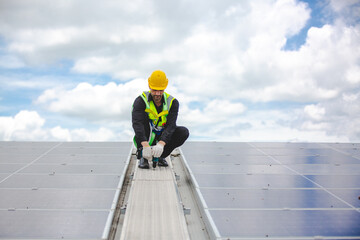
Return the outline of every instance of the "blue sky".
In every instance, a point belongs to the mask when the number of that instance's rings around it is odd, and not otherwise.
[[[131,126],[131,106],[133,101],[143,90],[147,90],[147,78],[153,70],[160,69],[165,70],[170,82],[167,91],[180,101],[178,124],[190,128],[191,140],[228,141],[295,141],[360,142],[360,3],[355,0],[342,0],[298,1],[292,0],[218,1],[214,0],[190,2],[183,0],[174,2],[157,0],[113,1],[74,1],[12,1],[0,0],[0,122],[0,140],[67,141],[130,141],[133,134]]]

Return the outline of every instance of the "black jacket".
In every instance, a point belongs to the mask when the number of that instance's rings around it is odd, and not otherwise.
[[[133,104],[132,115],[132,125],[135,132],[135,139],[138,144],[144,141],[149,141],[150,130],[148,113],[145,112],[146,106],[144,101],[140,95],[135,100]],[[168,115],[166,124],[164,129],[159,139],[167,143],[168,143],[172,136],[175,130],[177,117],[178,115],[179,103],[177,99],[174,99]],[[159,114],[162,110],[162,104],[159,108],[155,105]],[[152,97],[149,93],[148,102],[152,101]],[[164,96],[161,101],[164,103]]]

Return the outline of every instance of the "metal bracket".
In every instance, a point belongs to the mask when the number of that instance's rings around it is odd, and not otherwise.
[[[184,215],[190,215],[191,213],[191,209],[190,208],[186,208],[183,204],[183,209]]]
[[[120,214],[125,214],[126,213],[127,205],[124,205],[124,206],[120,208]]]
[[[180,179],[180,175],[179,175],[175,173],[175,177],[176,181],[179,181]]]
[[[179,150],[177,147],[176,150],[175,148],[171,154],[171,156],[176,157],[180,156],[181,155]]]

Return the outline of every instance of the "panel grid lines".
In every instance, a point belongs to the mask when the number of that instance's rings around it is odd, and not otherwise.
[[[33,164],[40,159],[50,152],[54,149],[62,144],[63,143],[58,143],[58,144],[52,147],[48,150],[32,161],[16,171],[12,173],[7,177],[0,181],[0,184],[7,180],[9,178],[18,173],[22,170]]]
[[[1,171],[0,194],[0,239],[103,239],[110,232],[109,225],[112,221],[114,209],[114,205],[121,187],[127,165],[129,163],[132,146],[131,142],[92,143],[86,142],[63,143],[33,142],[0,142],[0,167]]]
[[[356,207],[344,200],[340,197],[334,194],[330,191],[328,190],[323,186],[315,181],[312,180],[307,177],[299,172],[295,170],[288,165],[283,165],[281,161],[277,160],[276,157],[271,156],[267,154],[260,149],[250,143],[248,144],[264,154],[269,156],[270,157],[275,161],[284,166],[298,175],[301,176],[309,181],[313,183],[321,189],[322,189],[328,193],[341,201],[355,210],[360,213],[360,212]]]
[[[205,211],[214,224],[213,228],[218,232],[215,239],[315,239],[321,237],[321,239],[360,239],[360,163],[358,157],[360,156],[359,145],[345,144],[309,143],[262,143],[190,142],[181,147],[181,153],[191,175],[197,184],[196,189]]]

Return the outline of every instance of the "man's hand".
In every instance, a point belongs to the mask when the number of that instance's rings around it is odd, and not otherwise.
[[[162,141],[158,142],[155,146],[152,147],[152,153],[154,157],[159,158],[163,152],[165,143]]]
[[[152,160],[152,151],[150,146],[147,146],[143,147],[142,153],[142,157],[150,161]]]

